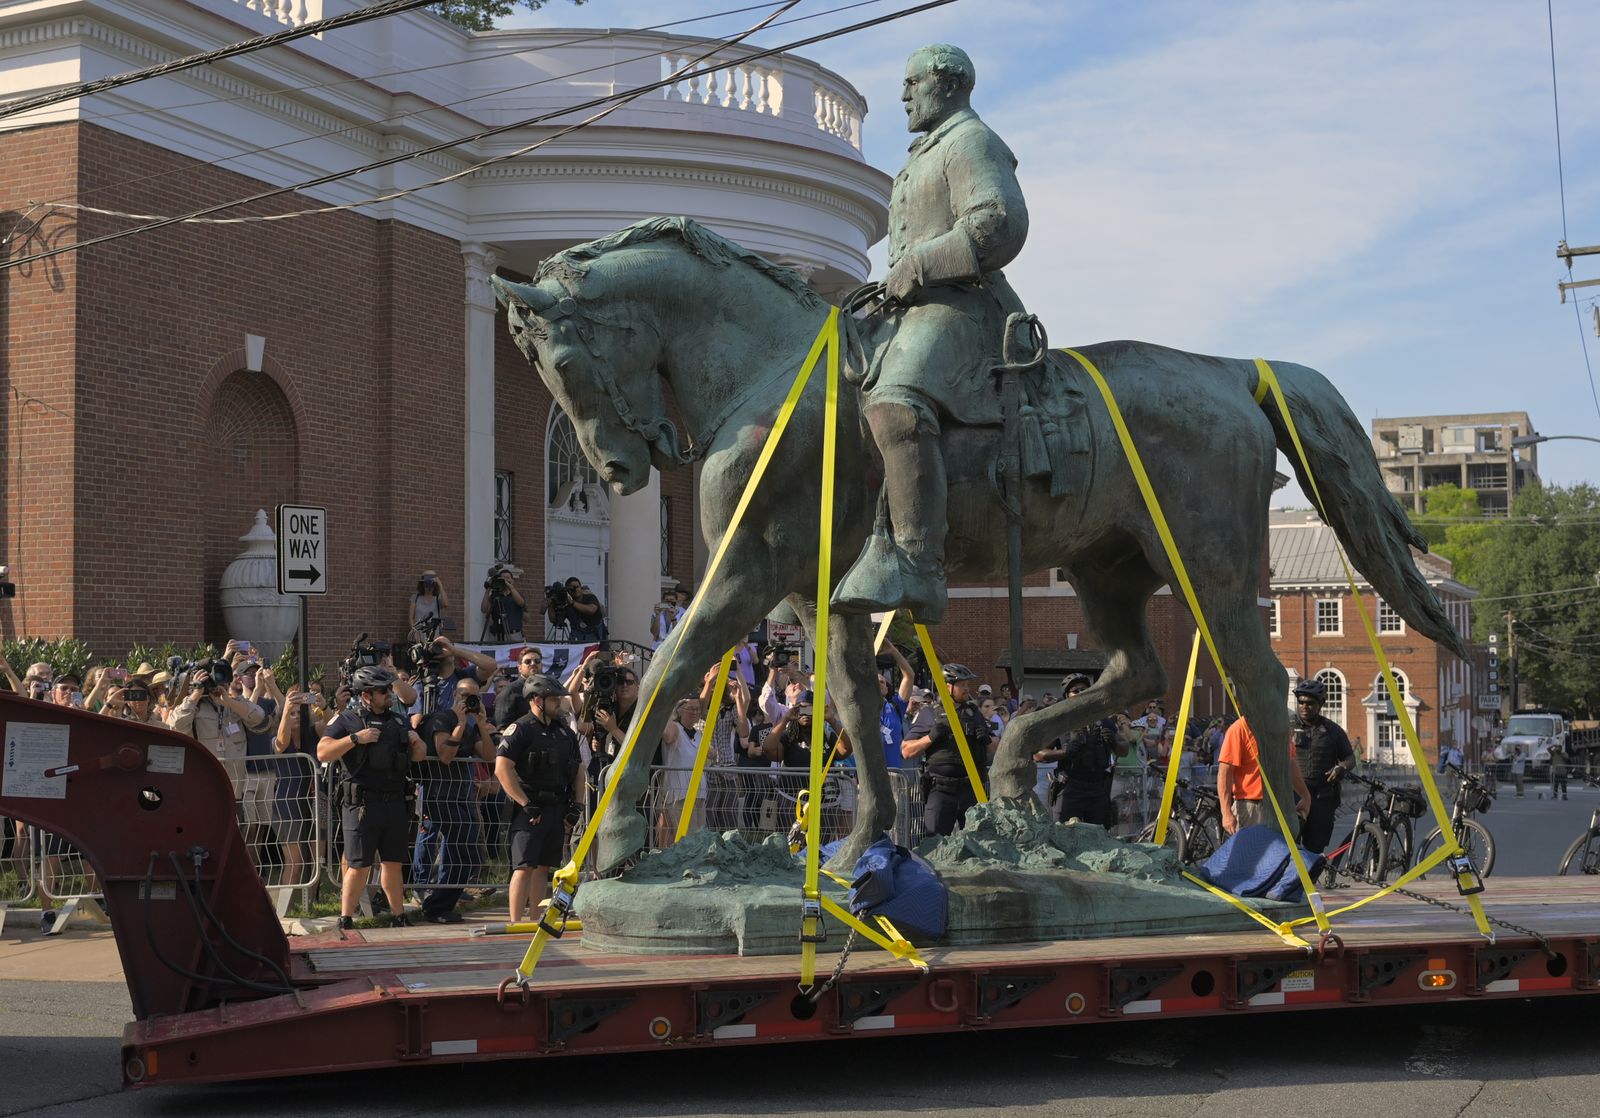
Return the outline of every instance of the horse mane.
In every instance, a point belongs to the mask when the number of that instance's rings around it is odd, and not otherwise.
[[[822,307],[822,300],[796,271],[774,263],[685,216],[646,218],[615,232],[555,254],[540,263],[535,281],[552,278],[570,285],[586,276],[592,263],[615,250],[665,241],[676,241],[713,267],[724,268],[737,263],[742,263],[778,285],[808,309]]]

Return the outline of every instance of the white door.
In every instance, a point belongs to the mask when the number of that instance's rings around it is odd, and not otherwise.
[[[602,602],[607,601],[606,567],[608,525],[596,522],[578,523],[553,518],[547,519],[547,556],[544,584],[548,585],[575,577],[593,589]]]

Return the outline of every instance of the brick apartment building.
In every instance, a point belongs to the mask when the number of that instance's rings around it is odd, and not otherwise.
[[[1409,756],[1374,654],[1349,591],[1332,532],[1312,511],[1274,511],[1270,528],[1271,571],[1269,620],[1274,651],[1295,678],[1316,677],[1326,684],[1329,696],[1323,714],[1343,726],[1361,755],[1374,761],[1408,763]],[[1479,711],[1478,695],[1487,692],[1482,650],[1473,662],[1462,661],[1430,640],[1419,636],[1357,576],[1359,587],[1430,763],[1436,762],[1441,748],[1457,743],[1469,754],[1487,735],[1490,714]],[[1419,552],[1415,557],[1418,568],[1460,633],[1470,634],[1470,605],[1479,592],[1453,579],[1449,560]]]
[[[577,573],[607,599],[615,635],[643,640],[663,584],[693,581],[699,552],[693,473],[669,473],[627,499],[608,495],[576,448],[571,426],[510,340],[486,281],[493,271],[524,277],[549,253],[658,213],[687,214],[799,270],[829,296],[866,278],[868,247],[884,234],[890,177],[864,163],[859,142],[865,103],[840,77],[791,55],[661,91],[552,146],[401,197],[369,204],[376,196],[425,184],[542,137],[532,128],[227,211],[225,217],[256,217],[343,205],[353,207],[275,222],[176,225],[0,271],[0,563],[10,564],[20,593],[0,603],[0,634],[82,637],[99,654],[120,654],[133,643],[224,639],[217,583],[258,509],[289,501],[329,507],[329,594],[310,603],[313,659],[334,660],[357,633],[402,634],[408,596],[421,569],[435,568],[448,586],[459,638],[477,639],[480,586],[492,561],[516,562],[532,612],[545,583]],[[601,32],[596,44],[548,29],[474,35],[420,10],[0,121],[0,263],[139,225],[138,215],[179,215],[577,102],[601,87],[622,89],[656,80],[702,42],[653,32]],[[111,74],[278,29],[308,11],[232,0],[152,0],[135,16],[107,0],[47,1],[0,13],[0,100]],[[323,0],[321,16],[355,8],[352,0]]]

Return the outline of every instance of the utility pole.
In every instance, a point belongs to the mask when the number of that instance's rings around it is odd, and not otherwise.
[[[1600,245],[1589,246],[1569,247],[1564,239],[1558,243],[1557,258],[1563,260],[1571,274],[1574,257],[1583,256],[1600,255]],[[1600,286],[1600,279],[1557,282],[1561,303],[1566,303],[1567,292],[1574,289],[1596,286]],[[1600,310],[1597,310],[1597,332],[1600,332]]]
[[[1505,613],[1507,640],[1506,676],[1508,683],[1509,703],[1508,716],[1517,712],[1517,663],[1516,654],[1515,621],[1513,611],[1508,608]]]

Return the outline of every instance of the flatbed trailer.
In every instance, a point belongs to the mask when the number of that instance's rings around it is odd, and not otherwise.
[[[857,950],[837,984],[813,1004],[797,1003],[799,956],[631,956],[585,950],[579,934],[552,942],[526,988],[506,983],[526,947],[527,936],[464,937],[460,928],[395,929],[304,937],[289,945],[234,824],[232,789],[222,768],[202,746],[177,734],[0,695],[6,746],[0,812],[59,834],[79,847],[102,883],[137,1018],[124,1033],[123,1074],[127,1087],[226,1081],[405,1065],[846,1039],[864,1037],[1509,998],[1584,996],[1600,991],[1600,880],[1587,877],[1492,880],[1484,899],[1502,934],[1488,942],[1465,913],[1392,895],[1342,917],[1310,953],[1263,930],[942,948],[920,944],[927,974],[885,954]],[[1422,882],[1417,891],[1449,904],[1457,899],[1453,883]]]

